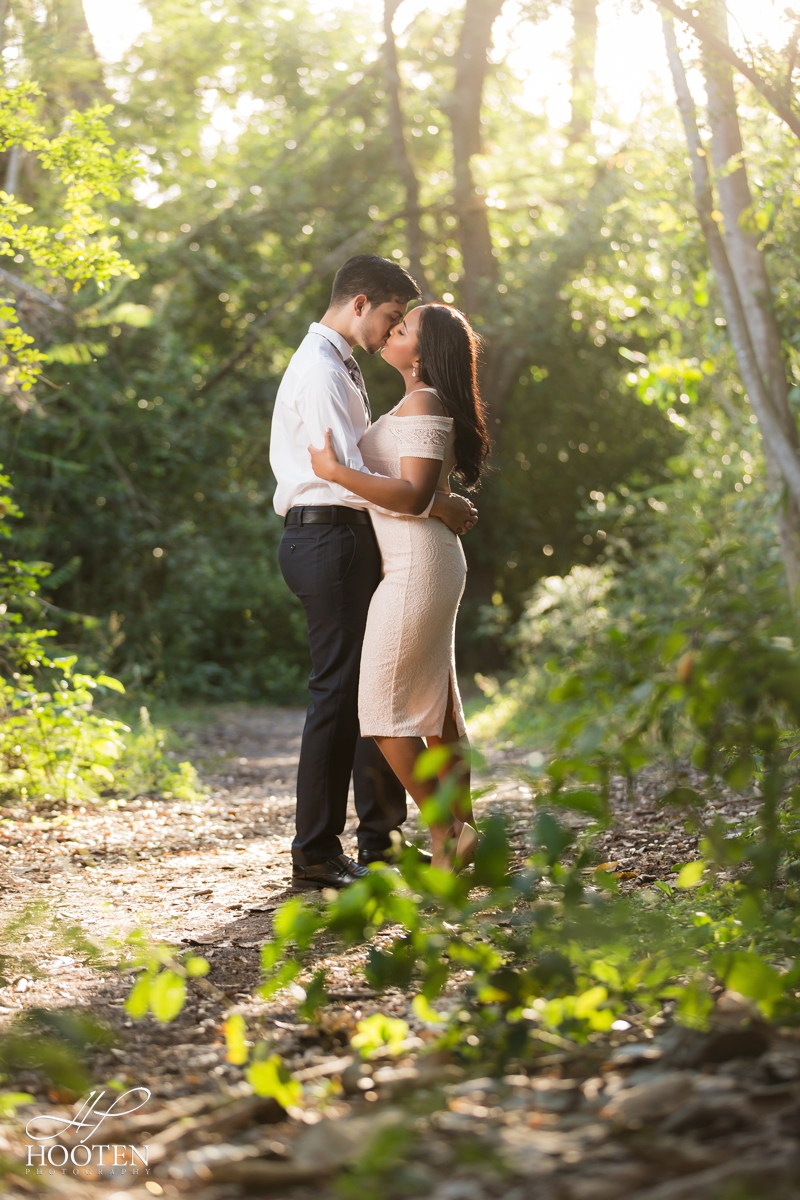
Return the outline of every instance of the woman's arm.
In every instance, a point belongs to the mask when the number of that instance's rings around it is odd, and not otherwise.
[[[313,471],[316,476],[339,485],[368,501],[390,511],[417,516],[426,511],[432,500],[441,469],[441,462],[437,459],[401,457],[401,478],[370,475],[340,464],[333,446],[331,430],[327,429],[324,436],[325,440],[323,448],[309,447]]]

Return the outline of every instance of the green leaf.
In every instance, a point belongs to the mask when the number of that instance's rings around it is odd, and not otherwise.
[[[273,924],[274,933],[284,942],[293,942],[301,949],[305,949],[323,924],[323,919],[319,913],[311,909],[301,897],[295,897],[282,905],[275,913]]]
[[[265,981],[259,988],[259,995],[266,999],[293,981],[302,969],[302,963],[295,959],[287,959],[279,968],[273,976]]]
[[[675,886],[682,889],[688,889],[696,887],[700,884],[706,865],[705,861],[701,859],[686,864],[682,867],[675,882]]]
[[[210,967],[209,963],[204,957],[194,955],[187,958],[183,964],[188,977],[202,977],[208,974]]]
[[[551,690],[548,699],[554,703],[561,703],[581,698],[585,693],[585,686],[583,682],[576,674],[567,678],[562,684],[558,685]]]
[[[605,987],[597,985],[580,994],[575,998],[574,1009],[575,1015],[580,1018],[587,1018],[597,1010],[608,998],[608,993]]]
[[[630,351],[626,346],[621,346],[618,351],[621,356],[632,362],[639,364],[646,364],[648,360],[646,355],[638,351]]]
[[[138,978],[125,1002],[125,1008],[128,1014],[134,1019],[140,1019],[144,1017],[149,1009],[151,979],[149,972],[144,972]]]
[[[409,1034],[409,1028],[405,1021],[398,1018],[391,1018],[380,1012],[358,1021],[356,1034],[351,1040],[351,1045],[365,1057],[384,1051],[389,1054],[394,1055],[402,1052],[402,1046]]]
[[[708,989],[707,981],[703,978],[695,978],[686,985],[663,989],[665,996],[675,996],[677,1000],[676,1014],[681,1024],[697,1029],[707,1029],[709,1016],[713,1007],[713,1001]]]
[[[766,1016],[770,1016],[775,1004],[784,993],[785,982],[777,970],[752,951],[742,951],[714,956],[713,967],[722,982],[729,988],[747,997],[756,1001]]]
[[[0,1117],[7,1118],[14,1118],[17,1108],[30,1103],[35,1103],[35,1097],[27,1093],[21,1092],[6,1092],[0,1094]]]
[[[482,835],[475,854],[474,885],[495,888],[502,887],[507,878],[510,852],[505,823],[499,815],[493,814],[482,826]]]
[[[254,1060],[246,1071],[246,1077],[257,1096],[272,1097],[285,1109],[297,1104],[302,1098],[302,1085],[291,1077],[278,1055],[273,1055],[268,1058]]]
[[[152,309],[144,305],[127,302],[117,306],[109,313],[104,316],[102,323],[107,324],[126,324],[132,327],[141,328],[148,327],[152,322],[154,314]]]
[[[605,810],[602,797],[589,789],[584,788],[571,791],[560,790],[550,796],[550,801],[559,806],[598,817],[602,816]]]
[[[260,954],[261,962],[261,967],[263,971],[268,971],[275,967],[280,960],[283,952],[280,944],[276,942],[266,942],[262,945]]]
[[[50,346],[45,355],[45,361],[69,365],[83,365],[91,362],[97,355],[93,353],[94,348],[82,342],[62,344]]]
[[[414,778],[421,781],[436,778],[449,764],[452,758],[452,754],[449,748],[445,746],[436,746],[422,752],[417,759],[414,768]]]
[[[320,969],[314,975],[311,981],[306,988],[306,996],[298,1008],[299,1015],[306,1020],[312,1020],[316,1017],[317,1011],[328,1002],[328,997],[325,989],[326,973],[324,969]]]
[[[434,1010],[425,996],[419,994],[414,997],[412,1004],[412,1010],[417,1018],[427,1024],[435,1025],[439,1025],[446,1019],[445,1015]]]
[[[101,685],[111,690],[121,693],[125,693],[125,687],[120,681],[107,675],[102,674],[97,676],[96,679],[97,684]]]
[[[225,1022],[224,1027],[227,1050],[226,1058],[229,1063],[240,1066],[247,1062],[249,1054],[249,1049],[246,1044],[246,1022],[240,1013],[232,1013]]]
[[[150,986],[150,1010],[160,1023],[168,1023],[175,1019],[182,1009],[186,999],[186,984],[184,978],[171,969],[167,968],[161,971],[155,978]]]
[[[550,864],[556,863],[563,853],[574,842],[574,834],[563,826],[549,813],[545,811],[539,813],[534,824],[534,839],[535,843],[542,846],[546,853]]]

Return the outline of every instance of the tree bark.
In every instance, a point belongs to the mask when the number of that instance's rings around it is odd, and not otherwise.
[[[103,71],[86,17],[82,0],[49,0],[42,31],[43,35],[37,54],[51,64],[58,61],[60,69],[54,76],[52,71],[43,75],[52,81],[47,90],[54,96],[61,107],[68,110],[72,108],[85,109],[95,102],[109,103],[110,93],[105,83]]]
[[[572,0],[573,36],[571,51],[571,117],[569,131],[569,142],[574,143],[587,139],[591,132],[591,125],[596,99],[595,63],[598,23],[597,6],[598,0]]]
[[[461,33],[455,59],[455,83],[448,105],[452,133],[454,164],[454,205],[458,219],[464,273],[461,288],[462,305],[469,314],[481,314],[486,310],[488,297],[497,287],[497,264],[492,252],[492,243],[485,198],[477,192],[471,164],[472,157],[481,151],[480,120],[485,79],[493,25],[502,8],[503,0],[465,0]]]
[[[758,73],[755,68],[740,58],[728,43],[727,30],[724,37],[720,37],[713,24],[702,19],[696,10],[688,12],[673,0],[658,0],[659,5],[694,31],[705,51],[716,54],[746,77],[765,98],[776,113],[792,131],[796,136],[800,138],[800,115],[792,110],[788,102],[791,96],[791,70],[789,77],[786,100],[781,96],[780,92]]]
[[[765,377],[764,366],[774,366],[767,354],[767,345],[763,340],[761,360],[757,352],[747,302],[733,264],[730,234],[724,240],[716,219],[708,159],[699,134],[695,108],[679,53],[672,20],[664,15],[663,28],[668,58],[691,159],[695,204],[726,314],[729,333],[741,376],[760,426],[770,489],[780,495],[785,481],[789,493],[779,508],[779,528],[787,580],[792,598],[796,597],[800,581],[800,462],[797,452],[797,432],[789,413],[782,363],[784,410],[780,410]],[[731,137],[729,108],[725,116],[725,124]],[[763,320],[755,327],[763,334]],[[744,171],[727,175],[727,181]],[[733,116],[738,130],[734,99]],[[778,336],[777,350],[780,361],[780,341]],[[786,416],[792,426],[787,428]]]
[[[9,0],[0,0],[0,55],[3,51],[5,46],[6,34],[6,23],[9,13]]]
[[[708,117],[712,135],[712,153],[721,208],[724,219],[724,235],[731,266],[739,291],[757,361],[771,397],[775,414],[797,457],[798,439],[797,427],[789,406],[789,386],[783,354],[780,329],[776,318],[765,257],[758,243],[758,237],[745,229],[744,223],[752,201],[743,154],[743,146],[730,65],[716,54],[703,48],[703,68],[708,98]],[[786,472],[787,465],[781,461],[784,476],[792,494],[781,507],[779,522],[785,562],[793,602],[797,599],[800,586],[800,500]],[[705,15],[719,40],[728,45],[727,9],[723,0],[705,0]]]
[[[392,141],[392,159],[405,191],[405,236],[408,242],[408,255],[411,274],[419,284],[423,300],[432,300],[432,293],[428,286],[422,264],[422,255],[425,251],[425,239],[422,234],[420,199],[420,186],[408,150],[408,144],[405,135],[401,97],[401,80],[397,58],[397,45],[392,24],[401,0],[384,0],[384,71],[387,101],[389,101],[389,130]]]
[[[385,0],[383,17],[384,27],[384,63],[390,133],[394,166],[404,186],[405,194],[407,245],[410,270],[421,290],[423,300],[428,301],[433,297],[427,283],[423,265],[424,239],[421,224],[421,211],[418,180],[409,153],[405,135],[401,98],[401,85],[396,44],[393,28],[393,19],[401,0]]]

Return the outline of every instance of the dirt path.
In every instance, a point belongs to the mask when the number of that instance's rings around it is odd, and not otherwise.
[[[212,963],[208,981],[231,1001],[247,1004],[260,978],[259,948],[271,929],[271,913],[292,892],[290,847],[293,834],[295,780],[304,712],[292,709],[221,709],[213,723],[185,732],[190,755],[200,768],[209,794],[204,800],[182,803],[141,797],[115,806],[94,804],[69,811],[31,813],[21,807],[0,809],[0,881],[3,915],[13,918],[39,904],[43,911],[25,932],[22,959],[8,946],[9,960],[0,979],[0,1020],[33,1007],[91,1006],[123,1029],[126,1049],[96,1060],[93,1067],[145,1083],[158,1096],[166,1098],[205,1084],[208,1035],[226,1001],[194,995],[180,1018],[167,1028],[136,1025],[120,1010],[131,983],[113,970],[101,975],[60,942],[60,931],[78,925],[97,946],[122,942],[138,928],[154,941],[194,947]],[[478,804],[478,814],[496,804],[512,816],[520,854],[533,812],[528,788],[508,774],[523,757],[517,752],[493,748],[487,776],[495,786]],[[342,992],[364,989],[345,963],[333,968]],[[355,816],[351,806],[343,841],[347,852],[355,853]],[[194,1039],[202,1048],[196,1067],[179,1052]],[[410,837],[421,835],[413,812],[407,825]],[[33,1076],[21,1082],[34,1090],[42,1083]]]
[[[260,1001],[255,994],[260,976],[260,947],[269,933],[273,910],[292,893],[290,848],[293,829],[294,783],[304,713],[288,709],[220,709],[212,723],[184,732],[210,794],[192,804],[140,798],[124,804],[87,806],[74,811],[31,814],[27,810],[0,809],[1,897],[5,920],[29,912],[30,924],[1,947],[0,1019],[6,1026],[26,1009],[90,1008],[117,1030],[118,1045],[89,1055],[93,1078],[123,1087],[143,1084],[177,1121],[186,1103],[200,1111],[220,1095],[236,1100],[242,1086],[242,1070],[226,1062],[220,1018],[233,1005],[246,1017],[249,1029],[269,1037],[292,1071],[318,1070],[331,1055],[345,1055],[357,1019],[378,1007],[355,968],[363,951],[333,954],[326,962],[334,1004],[322,1035],[298,1024],[291,1000]],[[103,972],[90,965],[75,938],[63,932],[76,924],[99,947],[111,945],[109,963],[120,958],[119,943],[138,928],[154,941],[195,948],[210,961],[212,993],[193,984],[183,1013],[170,1025],[130,1021],[122,1005],[132,983],[111,966]],[[604,838],[604,850],[626,886],[644,885],[693,855],[693,842],[676,816],[667,817],[653,802],[654,779],[631,804],[618,797],[618,821]],[[518,773],[526,754],[509,746],[489,745],[483,782],[490,786],[477,805],[478,817],[494,809],[507,815],[520,863],[535,813],[530,788]],[[198,1175],[186,1181],[132,1179],[72,1181],[67,1177],[43,1181],[58,1190],[81,1197],[123,1190],[127,1196],[174,1195],[198,1188]],[[36,1072],[21,1071],[12,1082],[32,1092],[48,1112],[59,1099]],[[406,996],[397,991],[380,998],[380,1010],[404,1017],[415,1028]],[[475,1200],[505,1193],[476,1187],[435,1194],[439,1200]],[[202,1191],[208,1199],[252,1194],[227,1182]],[[355,852],[353,813],[344,835],[345,850]],[[736,814],[722,799],[719,810],[733,820]],[[281,1134],[285,1141],[297,1135],[297,1124]],[[342,1115],[353,1110],[353,1100],[343,1102]],[[307,1195],[324,1198],[317,1183]],[[410,834],[419,833],[413,815],[408,826]],[[290,1193],[299,1200],[306,1192],[296,1187]],[[19,1149],[12,1137],[5,1152]]]

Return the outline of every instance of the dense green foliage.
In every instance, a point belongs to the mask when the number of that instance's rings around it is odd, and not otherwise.
[[[315,15],[301,5],[253,9],[239,1],[212,5],[152,5],[153,28],[107,78],[116,106],[111,121],[117,143],[137,149],[146,172],[133,200],[113,204],[115,228],[140,275],[99,296],[91,286],[57,293],[68,314],[34,311],[53,389],[9,412],[0,446],[27,517],[19,536],[26,555],[54,563],[48,594],[61,610],[98,617],[93,633],[64,623],[59,637],[132,685],[192,696],[295,696],[306,664],[302,621],[276,570],[275,552],[280,526],[271,509],[267,456],[270,407],[283,366],[309,323],[324,308],[334,266],[356,248],[405,257],[402,190],[390,164],[385,89],[376,31],[358,14]],[[465,664],[474,669],[504,658],[494,621],[505,601],[516,616],[524,593],[545,570],[593,560],[604,546],[578,516],[593,492],[662,481],[665,461],[680,450],[681,432],[653,403],[639,404],[627,378],[633,357],[652,351],[665,408],[671,389],[695,397],[697,370],[683,361],[722,350],[704,282],[705,266],[687,218],[683,153],[671,115],[654,111],[664,152],[656,165],[646,149],[650,132],[643,123],[622,154],[598,160],[524,109],[518,82],[500,63],[485,83],[487,155],[480,166],[501,281],[477,321],[492,347],[501,335],[523,348],[515,381],[493,401],[494,467],[481,496],[482,524],[466,543],[472,572],[462,622]],[[460,295],[464,248],[451,208],[453,165],[445,112],[458,19],[421,15],[401,47],[403,70],[416,86],[404,96],[411,148],[422,189],[425,270],[433,293]],[[39,74],[48,114],[57,114],[65,81],[49,83],[35,27],[12,16],[8,29]],[[379,361],[364,364],[377,412],[394,402],[397,385]],[[46,182],[24,157],[19,193],[46,204]],[[107,89],[85,64],[86,41],[66,63],[103,100]]]
[[[172,789],[174,794],[193,795],[197,776],[189,763],[170,769],[161,755],[162,736],[152,728],[146,709],[140,711],[141,732],[131,740],[129,726],[94,709],[94,696],[125,692],[117,678],[76,671],[77,655],[48,656],[47,647],[57,631],[41,626],[54,612],[40,592],[51,580],[50,564],[0,557],[0,796],[72,802],[125,790]],[[10,152],[23,148],[67,190],[61,202],[61,220],[54,228],[21,221],[34,210],[6,195],[1,250],[23,262],[26,256],[50,276],[51,286],[68,281],[76,288],[90,284],[102,292],[111,279],[137,274],[115,247],[115,239],[104,233],[105,219],[95,203],[120,198],[119,186],[135,169],[130,154],[108,150],[112,141],[103,122],[104,110],[94,106],[86,113],[72,112],[59,136],[49,139],[34,106],[41,93],[34,84],[0,91],[0,143]],[[6,394],[23,411],[27,409],[26,395],[41,378],[45,355],[33,346],[34,338],[20,329],[16,304],[5,300],[0,352]],[[0,474],[0,538],[12,540],[12,521],[24,515],[9,493],[10,479]]]
[[[525,743],[536,812],[524,867],[514,873],[503,820],[488,818],[473,872],[458,876],[421,868],[413,851],[333,897],[284,903],[262,952],[265,999],[289,988],[303,1021],[314,1022],[329,1000],[318,956],[366,945],[366,983],[414,992],[413,1013],[439,1033],[437,1044],[478,1070],[602,1039],[624,1014],[704,1028],[719,984],[749,997],[765,1017],[795,1025],[800,1015],[800,659],[775,528],[785,497],[766,480],[760,431],[745,397],[694,205],[683,133],[672,108],[648,101],[632,129],[578,121],[559,131],[524,106],[520,81],[497,59],[479,82],[483,151],[459,158],[458,78],[463,14],[422,12],[399,41],[409,174],[401,169],[381,33],[360,13],[234,0],[150,2],[153,27],[113,70],[97,63],[78,0],[39,5],[13,0],[6,21],[9,85],[0,95],[0,147],[6,172],[0,251],[20,266],[19,277],[4,271],[1,456],[14,484],[2,477],[0,530],[12,552],[0,561],[0,796],[72,801],[146,790],[191,797],[196,781],[190,764],[171,765],[143,707],[137,735],[93,703],[120,688],[175,697],[288,699],[298,696],[305,665],[303,622],[278,573],[267,452],[270,412],[280,375],[310,320],[322,313],[334,267],[355,250],[377,250],[421,271],[428,291],[467,306],[486,343],[484,380],[495,444],[477,530],[466,543],[472,571],[461,620],[462,661],[487,695],[475,731]],[[800,399],[796,313],[799,198],[787,133],[750,89],[741,108],[754,201],[744,220],[768,256],[787,366]],[[661,804],[679,809],[700,850],[672,879],[626,894],[594,845],[611,820],[611,785],[656,765]],[[134,935],[123,965],[137,970],[126,1012],[170,1023],[185,1005],[188,979],[208,988],[204,958]],[[18,1023],[0,1045],[0,1066],[11,1072],[33,1065],[75,1091],[89,1083],[75,1068],[74,1050],[102,1033],[40,1013]],[[304,1094],[266,1040],[251,1046],[241,1014],[226,1017],[228,1062],[244,1067],[253,1090],[291,1108]],[[379,1012],[361,1021],[351,1047],[360,1056],[403,1052],[408,1026]],[[466,169],[485,208],[489,266],[477,280],[460,190]],[[705,803],[723,793],[758,803],[758,819],[729,826]],[[377,412],[395,401],[395,382],[379,361],[363,364]],[[559,6],[529,5],[526,21]],[[0,930],[3,951],[19,929]]]

